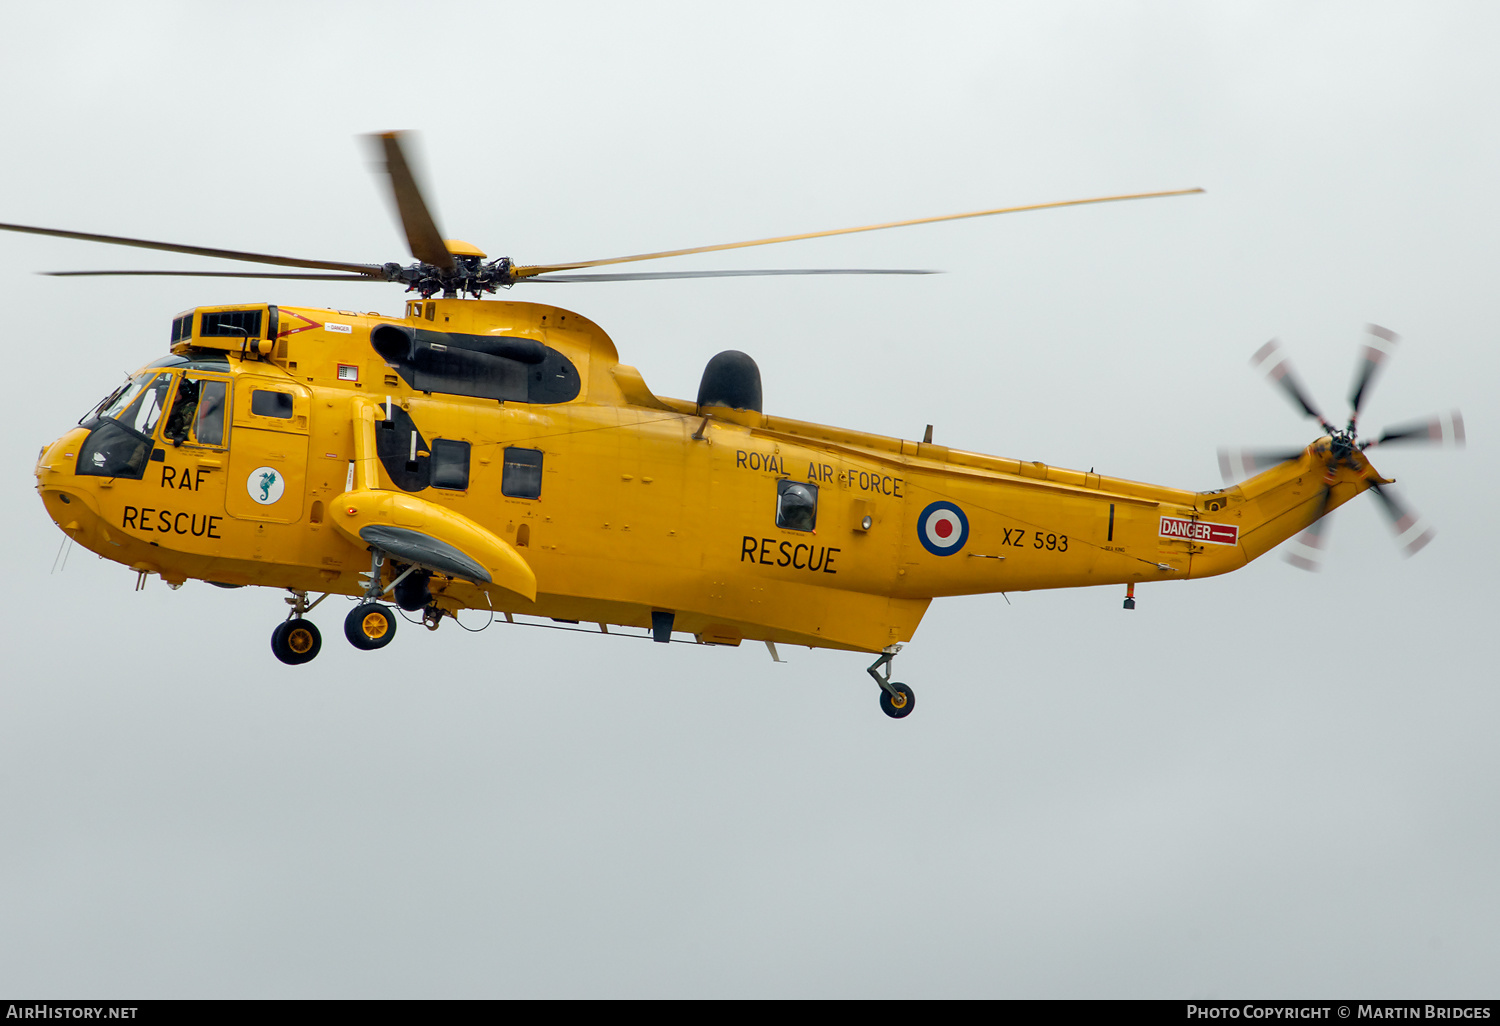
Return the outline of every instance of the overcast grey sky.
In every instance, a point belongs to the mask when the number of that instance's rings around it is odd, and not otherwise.
[[[1490,996],[1500,990],[1500,761],[1493,651],[1497,214],[1500,15],[1484,4],[256,4],[9,4],[0,64],[8,158],[0,167],[0,220],[346,261],[408,258],[356,135],[415,128],[444,232],[523,261],[571,260],[1082,196],[1201,186],[1207,195],[970,221],[674,261],[666,267],[912,266],[949,272],[916,279],[779,278],[516,288],[594,318],[658,393],[691,397],[708,356],[739,347],[760,361],[769,412],[938,442],[1185,487],[1216,487],[1219,444],[1304,445],[1314,434],[1246,365],[1254,349],[1279,334],[1320,403],[1338,413],[1366,321],[1404,337],[1362,420],[1371,427],[1461,406],[1472,442],[1465,451],[1376,450],[1375,462],[1439,531],[1431,547],[1405,562],[1369,498],[1338,510],[1325,571],[1308,576],[1272,556],[1223,579],[1142,588],[1133,614],[1115,588],[939,600],[896,666],[920,700],[909,720],[887,720],[858,654],[658,645],[501,626],[479,635],[403,627],[391,649],[358,654],[339,638],[342,603],[318,610],[325,651],[302,669],[276,663],[266,639],[285,611],[278,593],[150,583],[78,549],[51,574],[61,538],[32,490],[34,455],[131,370],[165,352],[171,316],[197,304],[258,301],[400,312],[394,286],[185,279],[86,281],[35,277],[36,270],[217,265],[53,239],[0,237],[14,444],[0,454],[6,662],[0,693],[0,993],[54,996]]]

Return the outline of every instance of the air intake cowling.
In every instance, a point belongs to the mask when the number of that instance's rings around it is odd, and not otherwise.
[[[564,354],[530,338],[447,333],[386,323],[375,326],[371,334],[371,346],[413,389],[505,401],[542,404],[567,402],[579,396],[582,377]]]

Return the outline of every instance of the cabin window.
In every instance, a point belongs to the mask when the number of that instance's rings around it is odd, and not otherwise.
[[[431,485],[438,488],[466,490],[469,484],[470,454],[470,442],[445,439],[435,439],[430,454]]]
[[[818,485],[797,482],[783,479],[777,482],[776,524],[779,528],[809,532],[815,529]]]
[[[251,411],[254,415],[273,418],[290,419],[293,414],[293,398],[291,394],[274,391],[256,389],[252,391],[251,402]]]
[[[502,494],[509,497],[534,499],[539,498],[542,484],[542,465],[543,453],[539,450],[506,447],[504,454],[504,464],[502,478]]]

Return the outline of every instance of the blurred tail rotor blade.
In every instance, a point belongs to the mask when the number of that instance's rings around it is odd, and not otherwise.
[[[1269,450],[1220,448],[1218,455],[1221,474],[1226,484],[1236,483],[1279,464],[1301,458],[1305,450]]]
[[[1420,516],[1407,508],[1391,487],[1376,484],[1371,489],[1390,521],[1397,536],[1397,543],[1408,557],[1419,551],[1431,541],[1435,533]]]
[[[410,251],[417,260],[451,271],[457,267],[446,246],[420,190],[414,174],[405,156],[400,141],[403,133],[389,132],[372,137],[377,143],[389,177],[394,200],[408,240]]]
[[[1350,396],[1351,422],[1358,416],[1363,402],[1372,387],[1380,369],[1394,350],[1399,338],[1395,333],[1372,323],[1367,329],[1371,339],[1364,345]]]
[[[1324,488],[1318,511],[1313,523],[1294,540],[1292,548],[1286,553],[1286,561],[1299,568],[1311,572],[1318,572],[1321,568],[1325,553],[1325,547],[1330,519],[1328,515],[1332,492],[1331,488]]]
[[[1433,444],[1463,447],[1465,443],[1465,431],[1462,415],[1458,410],[1435,416],[1423,421],[1411,422],[1386,429],[1380,437],[1366,444],[1365,448],[1381,445],[1399,444]]]
[[[1283,390],[1293,402],[1308,416],[1317,420],[1324,430],[1331,433],[1334,429],[1313,405],[1293,371],[1291,365],[1278,340],[1273,338],[1258,350],[1251,359],[1251,365],[1262,371],[1272,383]]]

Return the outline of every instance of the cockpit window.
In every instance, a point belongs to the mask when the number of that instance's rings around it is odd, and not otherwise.
[[[142,437],[110,420],[100,420],[80,448],[75,472],[81,476],[121,477],[139,479],[143,476],[152,447],[150,440]]]
[[[187,370],[204,370],[228,373],[230,368],[227,356],[221,352],[211,350],[189,349],[186,355],[170,354],[151,363],[148,369],[173,368]]]
[[[194,425],[194,437],[198,444],[216,446],[223,445],[225,415],[227,406],[228,382],[221,380],[205,380],[200,383],[200,392]]]
[[[172,383],[172,375],[164,373],[158,375],[141,390],[139,396],[124,409],[123,413],[111,415],[107,410],[104,416],[112,416],[124,426],[147,436],[153,435],[156,424],[164,409],[166,398]]]
[[[179,386],[163,431],[164,437],[178,445],[190,439],[198,444],[216,446],[223,445],[225,411],[228,381],[184,376]]]
[[[792,530],[813,531],[816,523],[817,495],[818,486],[783,479],[778,481],[778,497],[776,511],[776,523],[778,527]]]
[[[103,403],[96,414],[81,422],[91,429],[79,452],[76,473],[83,475],[135,478],[142,478],[152,449],[151,437],[160,418],[173,382],[174,374],[148,372],[138,375]]]
[[[177,391],[163,433],[164,438],[178,444],[185,441],[198,404],[201,387],[199,382],[184,378]]]
[[[94,411],[80,423],[96,420],[101,417],[117,417],[140,393],[152,377],[152,373],[143,373],[129,380],[97,406]]]

